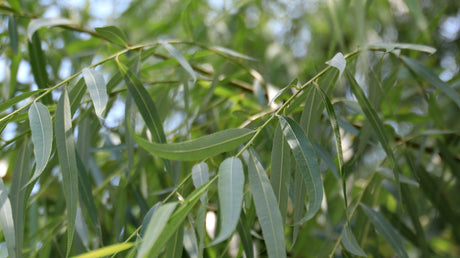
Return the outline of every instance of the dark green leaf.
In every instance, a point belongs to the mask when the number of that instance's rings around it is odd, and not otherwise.
[[[34,79],[39,89],[45,89],[49,86],[48,83],[48,75],[46,69],[46,61],[41,46],[41,42],[38,33],[35,33],[31,39],[32,40],[28,42],[28,46],[30,62]],[[42,99],[45,104],[51,104],[52,102],[51,95],[49,94]]]
[[[10,16],[8,19],[8,29],[10,40],[10,45],[16,55],[18,52],[18,35],[16,19],[14,16]]]
[[[346,250],[351,253],[358,256],[367,257],[365,253],[361,248],[358,243],[355,237],[350,229],[347,225],[345,225],[342,231],[342,243]]]
[[[16,256],[15,229],[11,204],[8,195],[7,190],[4,185],[1,177],[0,179],[0,222],[7,247],[9,256],[15,258]]]
[[[123,47],[128,47],[127,40],[125,34],[118,27],[114,26],[107,26],[105,27],[96,27],[95,29],[97,33],[103,36],[113,43],[119,45]]]
[[[181,258],[182,257],[183,249],[184,229],[184,225],[182,224],[176,231],[175,233],[171,239],[168,243],[166,247],[165,257],[177,258]]]

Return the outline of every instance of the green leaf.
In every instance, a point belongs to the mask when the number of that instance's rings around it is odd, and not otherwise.
[[[212,51],[216,51],[215,52],[234,57],[255,61],[256,59],[252,57],[245,55],[230,49],[219,46],[215,46],[208,48]]]
[[[107,104],[108,98],[106,87],[102,74],[98,71],[92,69],[84,68],[82,71],[83,76],[89,92],[91,98],[93,102],[96,114],[100,119],[103,119],[102,113],[103,113],[105,109]]]
[[[250,231],[251,227],[248,224],[246,216],[244,212],[240,214],[241,216],[238,222],[237,228],[238,234],[241,240],[245,254],[247,258],[253,258],[254,256],[254,250],[252,238]]]
[[[244,177],[243,166],[240,160],[235,157],[229,157],[220,164],[219,169],[218,189],[220,210],[219,211],[221,220],[220,223],[221,227],[218,236],[212,241],[210,245],[214,245],[223,241],[230,237],[235,229],[239,220],[242,206],[244,185]]]
[[[18,103],[21,101],[39,93],[43,92],[43,90],[38,90],[34,91],[29,91],[21,94],[1,103],[0,104],[0,112],[1,112]]]
[[[169,218],[178,204],[174,202],[172,203],[168,203],[161,206],[153,213],[152,217],[149,222],[144,236],[141,244],[138,250],[137,257],[152,257],[148,255],[151,249],[163,230]]]
[[[15,227],[14,225],[12,209],[10,201],[8,194],[3,182],[2,178],[0,178],[0,223],[2,228],[8,251],[9,257],[14,258],[16,257],[15,231]]]
[[[179,63],[190,75],[193,79],[193,81],[196,81],[197,80],[197,76],[194,70],[189,63],[179,51],[166,41],[160,41],[160,42],[163,46]]]
[[[30,62],[34,79],[39,89],[46,89],[48,86],[48,75],[46,71],[46,62],[41,46],[41,42],[38,33],[35,33],[32,38],[28,43],[28,46]],[[52,99],[50,93],[43,98],[44,104],[52,104]]]
[[[338,69],[339,71],[339,77],[342,75],[347,63],[346,64],[346,60],[341,52],[338,52],[332,59],[326,62],[326,64],[327,64]]]
[[[75,152],[75,143],[74,143],[72,126],[70,106],[66,88],[62,93],[56,109],[55,122],[56,145],[62,174],[62,179],[64,195],[66,201],[67,211],[67,217],[68,223],[67,228],[68,232],[67,239],[67,256],[70,254],[75,230],[75,224],[78,201],[78,173]]]
[[[390,52],[395,49],[403,49],[414,50],[424,52],[431,54],[434,54],[436,51],[436,49],[432,47],[424,45],[415,44],[401,43],[373,43],[368,45],[368,48],[373,49],[385,49],[386,52]]]
[[[77,256],[73,256],[73,258],[94,258],[105,257],[110,255],[114,255],[118,253],[128,249],[134,246],[134,243],[118,243],[120,244],[116,244],[108,246],[82,254]]]
[[[324,191],[318,163],[312,145],[299,125],[289,117],[281,116],[279,118],[281,128],[290,147],[297,164],[297,166],[302,175],[306,185],[309,197],[309,203],[306,215],[297,223],[301,224],[310,219],[317,213],[321,206]]]
[[[77,82],[72,88],[69,93],[70,104],[71,108],[71,114],[73,115],[80,106],[81,99],[82,99],[86,91],[84,85],[85,85],[84,78],[79,79]]]
[[[401,58],[406,65],[418,76],[426,80],[435,87],[443,92],[448,97],[452,99],[457,105],[460,109],[460,97],[458,93],[446,83],[439,79],[439,77],[431,70],[418,61],[405,56],[401,56]]]
[[[32,141],[34,145],[34,152],[36,164],[34,173],[32,177],[27,184],[28,185],[36,180],[41,174],[45,168],[47,164],[51,154],[53,138],[53,130],[50,113],[47,107],[40,103],[34,102],[29,109],[29,122],[32,134]]]
[[[16,55],[18,52],[18,35],[16,19],[14,16],[9,16],[8,21],[8,29],[10,40],[10,45]]]
[[[35,19],[31,20],[28,26],[27,31],[28,40],[33,41],[33,36],[35,32],[39,29],[43,27],[51,27],[65,25],[75,25],[75,23],[71,20],[59,17],[56,17],[52,18],[43,18]]]
[[[226,152],[233,150],[246,141],[253,135],[254,131],[249,129],[241,128],[235,128],[233,129],[229,129],[195,139],[178,143],[163,144],[153,143],[146,140],[136,135],[132,131],[132,135],[135,141],[143,148],[151,153],[160,157],[172,160],[200,160]]]
[[[380,214],[369,207],[361,203],[361,207],[376,229],[385,239],[393,249],[398,257],[402,257],[403,258],[408,256],[403,245],[402,239],[400,237],[397,232],[387,220]]]
[[[278,257],[276,258],[286,257],[286,252],[283,221],[279,210],[277,204],[276,198],[267,176],[262,166],[252,150],[250,150],[250,155],[248,165],[248,174],[257,215],[260,223],[268,254],[269,257]]]
[[[297,87],[298,81],[297,77],[296,79],[292,80],[288,85],[277,92],[273,98],[269,101],[268,106],[271,106],[272,103],[286,91],[294,87]]]
[[[95,30],[97,33],[103,36],[113,43],[119,45],[123,47],[128,47],[127,40],[125,34],[118,27],[114,26],[106,26],[104,27],[96,27]]]
[[[182,224],[176,231],[171,240],[166,247],[165,256],[163,257],[180,258],[182,257],[183,250],[184,230],[184,225]]]
[[[282,218],[284,224],[286,219],[288,199],[288,195],[289,183],[291,171],[291,155],[290,151],[289,146],[282,131],[279,125],[276,128],[274,137],[273,141],[271,157],[271,164],[270,181],[275,194]]]
[[[171,217],[166,225],[149,253],[150,257],[154,257],[158,255],[166,244],[170,239],[185,219],[195,205],[208,188],[218,177],[214,177],[214,178],[204,185],[190,193],[179,208],[177,210]]]
[[[342,243],[346,250],[351,253],[358,256],[367,257],[365,253],[361,248],[358,243],[355,237],[350,229],[347,225],[345,225],[342,231]]]
[[[28,146],[28,142],[27,138],[25,138],[19,149],[14,170],[13,178],[11,183],[10,194],[10,198],[12,211],[12,215],[14,219],[15,239],[15,251],[17,257],[21,257],[23,244],[25,211],[27,195],[28,190],[24,188],[28,180],[31,169],[30,164],[30,158],[31,154]]]
[[[192,180],[195,187],[196,188],[198,188],[209,181],[209,170],[208,166],[205,162],[201,162],[197,164],[195,164],[192,168]],[[201,197],[201,201],[204,203],[206,194]]]

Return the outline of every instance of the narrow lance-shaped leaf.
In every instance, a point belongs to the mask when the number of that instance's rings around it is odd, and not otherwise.
[[[276,128],[273,143],[271,158],[272,166],[271,164],[270,180],[272,187],[274,191],[283,221],[283,225],[284,224],[287,212],[288,196],[289,182],[290,178],[291,166],[291,155],[289,147],[279,124]]]
[[[31,20],[28,26],[27,31],[27,35],[29,40],[32,41],[33,35],[37,30],[43,27],[50,27],[64,25],[71,25],[75,24],[74,22],[68,19],[57,17],[53,18],[42,18]]]
[[[252,57],[245,55],[230,49],[219,46],[213,46],[215,47],[211,47],[210,50],[213,51],[227,55],[239,58],[255,61],[256,59]]]
[[[32,141],[34,145],[34,152],[36,164],[34,173],[32,177],[27,184],[28,185],[33,182],[39,177],[46,166],[50,157],[52,148],[53,134],[53,130],[50,113],[47,107],[40,103],[34,102],[29,109],[29,122],[32,134]]]
[[[368,45],[368,48],[373,49],[384,49],[388,52],[389,52],[396,48],[397,49],[406,49],[419,51],[424,52],[431,54],[434,54],[436,51],[436,49],[432,47],[424,45],[415,44],[401,43],[373,43]]]
[[[30,158],[31,154],[28,145],[28,140],[29,139],[25,138],[19,149],[15,162],[14,172],[11,184],[10,193],[10,197],[13,219],[14,217],[15,241],[15,251],[17,257],[21,257],[23,244],[25,211],[27,195],[26,196],[27,191],[24,187],[28,180],[31,168],[30,165]]]
[[[131,133],[134,139],[141,147],[155,155],[164,158],[174,160],[199,160],[214,156],[224,152],[230,151],[236,148],[240,145],[245,142],[253,135],[254,131],[249,129],[233,128],[235,129],[229,129],[195,139],[178,143],[163,144],[153,143],[146,140],[136,135],[132,131]]]
[[[418,61],[414,59],[408,58],[410,57],[401,56],[401,58],[406,65],[418,76],[426,80],[435,87],[443,92],[448,97],[452,99],[457,105],[460,109],[460,97],[458,93],[446,83],[444,82],[431,70]]]
[[[237,157],[230,157],[223,161],[219,167],[218,192],[219,195],[220,215],[221,220],[220,225],[220,231],[217,237],[212,241],[211,245],[219,243],[225,240],[231,236],[237,225],[239,219],[242,206],[244,182],[244,176],[242,163]]]
[[[114,26],[107,26],[105,27],[96,27],[95,29],[97,33],[103,36],[113,43],[114,43],[123,47],[128,47],[127,40],[125,35],[118,27]]]
[[[385,239],[393,249],[398,257],[404,258],[408,256],[403,245],[402,239],[400,237],[397,232],[387,220],[380,214],[369,207],[363,204],[361,204],[362,209],[376,229]]]
[[[196,73],[195,72],[189,63],[179,51],[166,41],[160,41],[160,42],[163,46],[179,63],[190,75],[193,79],[193,81],[196,81],[197,79]]]
[[[103,119],[102,113],[103,113],[105,109],[107,104],[108,98],[106,87],[102,74],[98,71],[92,69],[84,68],[82,71],[83,76],[85,81],[91,98],[93,102],[96,113],[99,118]]]
[[[297,166],[303,177],[306,185],[309,197],[309,203],[307,213],[298,223],[303,223],[313,217],[318,211],[320,209],[323,198],[323,186],[318,163],[312,145],[301,128],[295,121],[288,117],[279,116],[280,125],[296,161]]]
[[[177,203],[173,202],[174,203],[168,203],[161,206],[154,212],[145,232],[142,242],[138,250],[137,257],[149,257],[149,252],[153,245],[160,235],[168,220],[171,215],[176,207]]]
[[[150,251],[149,257],[156,257],[161,251],[165,245],[170,239],[176,231],[182,224],[182,223],[195,205],[203,194],[208,188],[217,178],[217,176],[204,185],[190,193],[181,205],[168,221],[167,225],[163,229]]]
[[[46,89],[48,86],[48,75],[46,69],[46,61],[41,46],[41,42],[38,33],[35,33],[31,39],[28,43],[29,59],[31,66],[34,79],[39,89]],[[43,102],[46,104],[51,104],[52,102],[51,93],[43,97]]]
[[[167,245],[165,249],[165,257],[176,258],[181,258],[183,250],[184,244],[183,245],[184,239],[184,227],[183,223],[182,223],[173,236]]]
[[[14,16],[10,16],[9,18],[8,16],[8,29],[10,40],[10,45],[16,55],[18,52],[18,35],[16,19]]]
[[[208,166],[205,162],[201,162],[197,164],[195,164],[192,168],[192,180],[195,187],[196,188],[198,188],[209,181],[209,170]],[[206,193],[201,197],[201,201],[203,202],[205,201],[205,197]]]
[[[43,92],[43,90],[38,90],[34,91],[29,91],[21,94],[1,103],[0,104],[0,112],[1,112],[18,103],[21,101],[39,93]]]
[[[124,243],[116,244],[108,246],[88,252],[77,256],[72,257],[74,258],[94,258],[105,257],[116,254],[123,251],[128,249],[135,245],[133,244],[135,243],[131,243],[127,242],[129,243]]]
[[[361,248],[358,243],[355,237],[349,227],[347,223],[343,229],[341,234],[342,238],[342,243],[346,250],[351,253],[358,256],[367,257],[365,253]]]
[[[16,258],[15,248],[16,250],[15,237],[15,231],[13,219],[13,215],[10,200],[9,200],[7,191],[3,183],[2,177],[0,180],[0,222],[3,232],[4,237],[6,242],[9,257]]]
[[[62,174],[62,179],[64,195],[66,200],[68,225],[67,228],[68,232],[67,239],[67,256],[69,255],[73,240],[75,229],[75,224],[78,200],[78,175],[75,152],[75,145],[73,135],[70,106],[66,88],[64,89],[57,106],[55,120],[55,130],[57,151]]]
[[[274,193],[264,169],[252,150],[249,150],[250,154],[248,168],[248,174],[257,215],[262,231],[269,257],[275,257],[279,258],[286,257],[286,251],[284,233],[284,228],[281,216]]]

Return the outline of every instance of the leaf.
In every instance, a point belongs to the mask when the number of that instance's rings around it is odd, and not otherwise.
[[[208,188],[217,178],[217,176],[210,181],[204,185],[199,188],[195,190],[190,194],[187,197],[182,204],[177,210],[171,217],[168,221],[167,225],[164,228],[157,240],[154,244],[149,254],[149,257],[155,257],[160,253],[162,249],[185,219],[195,205],[203,194]]]
[[[342,75],[347,63],[346,64],[346,60],[341,52],[339,52],[331,59],[325,63],[336,68],[339,70],[339,77]]]
[[[3,182],[2,178],[0,178],[0,223],[2,228],[8,251],[9,256],[12,258],[16,257],[15,231],[15,227],[14,225],[12,209],[10,201],[8,197],[8,194]]]
[[[249,129],[241,128],[235,128],[233,129],[229,129],[195,139],[178,143],[163,144],[153,143],[146,140],[136,135],[132,131],[132,135],[135,141],[143,148],[153,154],[162,158],[173,160],[200,160],[226,152],[233,150],[246,141],[253,135],[254,131]]]
[[[294,87],[297,87],[298,81],[297,77],[296,79],[292,80],[287,86],[278,91],[274,97],[269,101],[268,106],[271,106],[272,103],[287,90],[288,90]]]
[[[38,33],[33,35],[32,39],[28,42],[28,46],[30,62],[34,79],[39,89],[46,89],[48,86],[48,75],[46,71],[46,61],[43,52],[41,48],[41,42]],[[49,94],[44,96],[43,100],[44,104],[51,104],[52,102],[51,95]]]
[[[169,218],[178,204],[174,202],[172,203],[168,203],[163,205],[156,209],[151,218],[149,222],[144,236],[141,244],[138,250],[137,257],[152,257],[148,255],[151,249],[163,230]]]
[[[107,104],[108,98],[106,87],[102,74],[98,71],[92,69],[84,68],[82,72],[85,82],[88,88],[89,93],[94,105],[96,111],[96,115],[101,119],[103,119],[102,113],[103,113],[105,109]]]
[[[197,76],[195,72],[191,66],[181,53],[175,48],[172,45],[165,41],[160,41],[160,42],[163,46],[179,63],[190,75],[193,79],[194,83],[197,79]]]
[[[460,109],[460,97],[458,93],[446,83],[439,79],[439,77],[431,70],[418,61],[414,59],[408,58],[410,57],[401,56],[401,58],[406,65],[418,76],[424,79],[441,91],[454,101]]]
[[[86,91],[84,85],[85,85],[84,78],[82,78],[77,81],[77,82],[72,88],[69,93],[70,104],[71,108],[71,115],[73,116],[76,111],[80,106],[81,99],[82,99]]]
[[[31,20],[28,26],[27,31],[28,40],[33,41],[33,36],[35,32],[39,29],[43,27],[51,27],[65,25],[75,25],[75,23],[71,20],[59,17],[56,17],[52,18],[43,18],[35,19]]]
[[[18,103],[21,101],[39,93],[43,92],[43,90],[38,90],[34,91],[28,91],[5,101],[1,103],[0,104],[0,112],[1,112]]]
[[[309,197],[309,203],[306,215],[297,223],[301,224],[310,219],[317,213],[321,206],[324,191],[318,163],[312,145],[299,125],[293,119],[283,116],[279,116],[280,125],[296,161],[297,166],[303,177],[306,185]]]
[[[123,47],[128,47],[126,35],[119,28],[115,26],[107,26],[103,27],[96,27],[95,30],[97,33],[103,36],[113,43],[119,45]]]
[[[254,252],[253,243],[250,231],[251,227],[248,224],[246,216],[244,212],[242,212],[237,227],[238,234],[241,240],[245,254],[247,258],[253,258],[254,256]]]
[[[211,49],[209,50],[213,51],[227,55],[235,57],[249,60],[254,61],[258,60],[254,58],[247,55],[242,54],[230,49],[219,46],[214,46],[209,48]]]
[[[26,200],[28,196],[27,191],[24,187],[28,180],[31,169],[30,164],[30,157],[31,155],[30,150],[28,147],[28,142],[27,138],[25,138],[19,149],[18,154],[16,158],[16,163],[14,168],[14,172],[10,190],[10,199],[11,203],[12,215],[14,219],[15,239],[15,252],[17,257],[21,257],[23,244],[25,215]]]
[[[403,245],[402,244],[402,240],[396,231],[388,221],[380,214],[369,207],[361,203],[361,207],[376,229],[385,239],[390,245],[396,253],[397,256],[403,258],[408,256]]]
[[[220,210],[219,209],[221,219],[220,223],[221,227],[218,236],[212,241],[210,245],[214,245],[227,239],[231,236],[237,225],[240,215],[242,206],[244,185],[244,175],[242,163],[237,157],[230,157],[222,162],[219,167],[218,190]]]
[[[29,109],[29,122],[32,134],[32,141],[34,145],[34,152],[36,164],[34,173],[32,177],[26,185],[28,185],[36,180],[41,174],[45,168],[47,164],[51,154],[53,138],[53,130],[50,113],[46,106],[40,103],[34,102]]]
[[[56,145],[62,174],[62,179],[64,195],[66,201],[67,211],[67,217],[68,223],[67,228],[68,232],[67,239],[67,256],[70,254],[75,230],[75,224],[78,201],[78,173],[75,152],[75,145],[73,137],[71,115],[71,114],[69,101],[66,88],[62,93],[56,109],[55,122]]]
[[[350,229],[348,225],[345,225],[343,229],[341,234],[342,238],[342,243],[346,250],[351,253],[358,256],[367,257],[365,253],[361,248],[358,243],[355,237]]]
[[[373,43],[369,45],[368,44],[368,48],[373,49],[385,49],[386,52],[390,52],[394,49],[403,49],[414,50],[424,52],[431,54],[434,54],[436,51],[436,49],[432,47],[424,45],[415,44],[401,43]]]
[[[205,162],[201,162],[197,164],[195,164],[192,168],[192,178],[195,188],[198,188],[209,181],[209,170],[208,166]],[[201,198],[201,202],[205,202],[205,193]]]
[[[171,242],[170,240],[166,248],[165,255],[164,257],[179,258],[183,257],[182,256],[183,249],[184,231],[184,225],[182,224],[173,236]]]
[[[94,258],[105,257],[110,255],[114,255],[118,253],[128,249],[134,246],[134,243],[128,243],[121,243],[108,246],[79,255],[75,256],[72,257],[75,258]]]
[[[261,226],[264,239],[268,254],[269,257],[286,257],[286,251],[284,233],[284,228],[281,215],[277,205],[276,198],[264,169],[251,148],[248,168],[248,174],[257,215]]]
[[[283,225],[284,225],[286,219],[288,199],[288,195],[289,183],[291,171],[291,155],[288,144],[282,131],[279,125],[276,128],[274,137],[273,141],[271,157],[271,164],[270,181],[276,197],[278,206],[282,217]]]
[[[18,52],[18,35],[16,19],[14,16],[9,16],[8,21],[8,29],[10,40],[10,45],[16,55]]]

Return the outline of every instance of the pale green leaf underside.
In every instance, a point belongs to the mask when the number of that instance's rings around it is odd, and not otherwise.
[[[213,245],[223,241],[231,236],[237,225],[239,219],[242,206],[244,185],[244,177],[243,166],[240,160],[235,157],[229,157],[220,164],[219,168],[218,189],[220,210],[219,211],[221,220],[220,223],[220,231],[217,237],[212,241],[211,245]]]
[[[252,150],[250,150],[250,155],[248,165],[248,171],[250,184],[258,219],[261,226],[263,235],[267,249],[268,255],[270,257],[274,257],[279,258],[286,257],[286,251],[284,233],[284,227],[279,209],[277,203],[276,198],[268,178],[262,166]]]
[[[53,134],[53,130],[50,113],[47,107],[40,103],[34,102],[29,109],[29,121],[32,134],[32,141],[34,145],[34,152],[36,163],[35,171],[32,177],[27,185],[37,179],[45,168],[51,154],[52,148]]]
[[[201,162],[197,164],[195,164],[192,168],[192,180],[195,187],[196,188],[198,188],[209,181],[209,170],[208,166],[205,162]],[[205,193],[201,198],[201,202],[205,202]]]
[[[193,81],[196,81],[197,80],[197,76],[194,70],[189,63],[179,51],[166,41],[160,41],[160,42],[163,46],[179,63],[190,75],[193,79]]]
[[[92,69],[84,68],[82,71],[83,76],[89,92],[91,98],[93,102],[96,113],[99,118],[103,119],[102,113],[103,113],[106,107],[108,101],[108,97],[105,83],[102,74],[98,71]]]
[[[319,211],[323,197],[323,186],[318,163],[314,151],[313,147],[302,129],[295,121],[288,117],[280,116],[279,119],[281,128],[296,161],[300,173],[301,173],[306,185],[309,197],[309,203],[307,213],[298,223],[303,223],[312,218]]]
[[[162,158],[173,160],[198,160],[217,155],[221,153],[233,150],[246,141],[253,135],[254,131],[249,129],[239,128],[229,129],[188,141],[178,143],[162,144],[150,142],[136,135],[132,132],[133,139],[143,148],[153,154]]]
[[[350,229],[347,225],[345,225],[342,231],[342,243],[346,250],[351,253],[358,256],[367,257],[365,253],[361,248],[358,243],[355,237]]]
[[[8,193],[3,183],[3,181],[0,177],[0,222],[6,242],[8,251],[10,257],[16,257],[15,252],[15,234],[13,218],[11,205],[10,201],[8,197]]]
[[[330,60],[325,63],[327,64],[338,69],[339,71],[339,76],[341,76],[342,75],[347,63],[346,64],[346,60],[341,52],[339,52]]]
[[[65,25],[73,25],[76,23],[71,20],[63,18],[57,17],[53,18],[41,18],[32,20],[29,24],[27,30],[27,35],[29,40],[32,41],[32,37],[35,32],[39,29],[43,27],[49,27]]]

